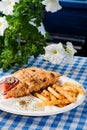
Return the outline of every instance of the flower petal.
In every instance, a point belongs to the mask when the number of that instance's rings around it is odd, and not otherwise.
[[[51,11],[52,13],[57,11],[61,9],[62,8],[59,3],[58,0],[45,0],[41,3],[44,5],[46,5],[45,9],[46,7],[46,11]]]
[[[67,44],[66,49],[67,53],[70,53],[68,54],[73,55],[77,52],[74,48],[71,42],[69,42],[65,43]]]
[[[0,17],[0,36],[3,36],[5,30],[8,26],[8,24],[6,20],[6,19],[5,15],[4,17]]]

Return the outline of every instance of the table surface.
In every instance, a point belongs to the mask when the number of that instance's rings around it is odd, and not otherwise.
[[[8,113],[1,110],[0,111],[0,130],[21,130],[42,130],[42,129],[49,130],[55,130],[53,129],[60,130],[87,130],[87,97],[84,102],[81,105],[74,109],[64,113],[60,114],[53,115],[49,116],[38,117],[26,116],[17,115]],[[77,81],[83,85],[86,91],[87,91],[87,58],[85,57],[74,57],[74,60],[69,64],[65,64],[61,63],[61,65],[56,64],[56,65],[50,63],[43,60],[43,56],[39,55],[41,56],[36,57],[38,58],[29,57],[29,60],[27,65],[23,65],[23,67],[29,67],[34,66],[46,69],[48,70],[60,72],[61,74],[66,73],[68,73],[68,77],[75,79]],[[2,71],[2,69],[0,69],[0,77],[8,75],[13,73],[15,71],[12,69],[8,70],[5,72]],[[20,69],[16,66],[13,68],[18,69]]]

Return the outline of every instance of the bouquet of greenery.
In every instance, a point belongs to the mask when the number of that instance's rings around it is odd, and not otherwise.
[[[38,27],[41,26],[42,21],[44,16],[44,6],[45,6],[47,11],[55,12],[56,11],[61,8],[57,0],[17,0],[4,0],[0,1],[0,9],[1,13],[0,18],[0,68],[2,68],[5,70],[6,68],[10,68],[16,63],[20,66],[24,63],[28,61],[28,56],[34,55],[35,57],[40,54],[44,54],[44,47],[46,46],[47,32],[44,36],[38,29]]]

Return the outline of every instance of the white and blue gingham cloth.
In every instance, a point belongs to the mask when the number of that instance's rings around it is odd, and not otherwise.
[[[24,116],[16,115],[5,112],[1,110],[0,111],[0,130],[87,130],[87,96],[85,100],[80,106],[79,106],[70,111],[60,114],[58,114],[50,116],[36,117]],[[47,62],[43,60],[43,56],[38,56],[38,57],[34,59],[33,57],[29,57],[29,60],[28,65],[24,65],[23,67],[29,67],[34,66],[43,68],[48,70],[60,72],[61,74],[66,73],[68,73],[68,77],[72,78],[79,82],[79,83],[83,84],[84,87],[87,92],[87,58],[81,57],[75,57],[73,61],[69,64],[62,64],[62,63],[59,65],[54,65],[49,62]],[[12,69],[8,70],[5,72],[2,71],[2,68],[0,71],[0,77],[8,75],[13,73],[14,72]],[[14,68],[18,69],[17,66]]]

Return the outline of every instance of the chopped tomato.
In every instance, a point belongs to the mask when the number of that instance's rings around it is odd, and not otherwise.
[[[4,86],[4,92],[8,91],[8,90],[10,86],[8,83],[5,83]]]

